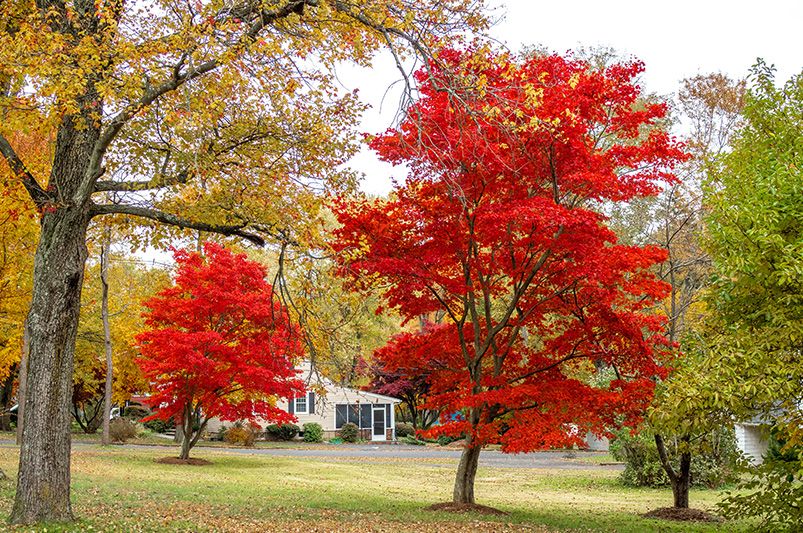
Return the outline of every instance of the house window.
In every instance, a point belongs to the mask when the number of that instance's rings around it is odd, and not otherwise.
[[[307,414],[308,412],[307,396],[306,395],[302,397],[295,398],[295,402],[294,411],[297,414]]]

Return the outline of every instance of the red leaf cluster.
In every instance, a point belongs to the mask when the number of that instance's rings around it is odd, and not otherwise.
[[[177,272],[174,284],[143,304],[148,309],[144,314],[147,330],[136,337],[140,351],[139,364],[154,393],[149,403],[159,408],[153,418],[182,420],[187,405],[191,411],[202,410],[204,418],[218,417],[224,420],[265,420],[279,422],[293,422],[293,417],[275,405],[277,397],[291,397],[303,394],[304,386],[293,365],[303,354],[298,331],[291,323],[288,313],[273,296],[273,287],[264,280],[266,272],[262,266],[247,259],[244,254],[235,254],[217,244],[206,243],[203,255],[180,250],[175,253]]]
[[[618,64],[600,70],[567,57],[534,55],[517,62],[507,56],[451,50],[418,76],[422,96],[401,126],[373,139],[371,145],[385,160],[408,165],[411,174],[387,201],[341,201],[336,210],[341,225],[336,244],[347,276],[388,281],[386,300],[409,319],[437,311],[444,312],[448,323],[425,330],[419,343],[398,359],[398,368],[426,369],[430,387],[427,406],[441,410],[443,423],[430,434],[467,435],[472,446],[500,441],[508,452],[575,443],[589,430],[597,432],[636,420],[651,398],[654,376],[661,374],[666,341],[661,335],[663,320],[651,310],[669,289],[649,269],[666,258],[663,249],[622,245],[605,223],[604,209],[613,203],[656,194],[663,183],[675,181],[671,168],[687,156],[662,127],[666,106],[644,102],[634,80],[644,67],[639,63]],[[592,386],[595,369],[608,368],[617,379]]]

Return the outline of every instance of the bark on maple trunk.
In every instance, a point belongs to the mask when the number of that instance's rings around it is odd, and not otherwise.
[[[480,446],[475,446],[468,439],[464,447],[458,467],[453,492],[453,502],[460,504],[471,504],[475,503],[474,490],[474,483],[476,475],[481,448]]]
[[[65,521],[73,518],[70,502],[70,416],[69,408],[72,391],[73,359],[85,260],[87,256],[85,240],[89,217],[87,207],[62,207],[43,216],[40,239],[35,258],[33,291],[31,307],[27,322],[30,344],[26,372],[27,376],[24,394],[25,412],[16,496],[10,519],[12,523],[28,524],[46,521]]]

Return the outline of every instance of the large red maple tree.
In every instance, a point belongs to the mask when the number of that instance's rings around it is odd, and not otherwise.
[[[597,69],[582,61],[555,55],[532,55],[522,58],[488,52],[450,50],[418,77],[421,96],[400,126],[374,138],[370,145],[388,162],[407,165],[410,174],[388,199],[341,201],[335,210],[341,224],[336,243],[345,272],[356,280],[384,281],[386,301],[408,319],[435,312],[445,313],[444,325],[428,328],[425,350],[411,350],[408,356],[413,369],[429,363],[429,393],[425,406],[442,411],[441,423],[429,433],[466,437],[453,491],[454,503],[474,503],[474,479],[482,446],[501,442],[503,451],[518,452],[579,443],[587,431],[598,432],[637,420],[648,403],[668,345],[661,333],[663,320],[651,311],[668,289],[649,269],[666,257],[658,247],[621,246],[606,224],[605,209],[614,204],[657,193],[662,183],[676,180],[671,169],[685,154],[663,128],[666,106],[645,100],[635,80],[644,67],[637,61]]]
[[[294,417],[276,406],[277,397],[295,397],[304,393],[304,385],[293,366],[303,354],[299,336],[287,312],[273,296],[272,286],[265,280],[266,270],[242,254],[235,254],[219,245],[208,242],[204,247],[204,255],[180,250],[175,253],[177,272],[174,284],[142,304],[148,309],[144,314],[147,330],[136,337],[141,354],[137,361],[145,377],[150,381],[153,393],[150,404],[158,408],[153,417],[166,420],[172,417],[181,425],[183,436],[180,458],[186,459],[211,418],[218,417],[224,420],[264,420],[281,423],[295,421]]]

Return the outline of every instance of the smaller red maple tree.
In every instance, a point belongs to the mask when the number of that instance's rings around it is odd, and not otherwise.
[[[304,386],[293,365],[303,355],[300,337],[287,312],[273,297],[273,288],[265,279],[265,269],[242,254],[235,254],[219,245],[208,242],[204,247],[205,256],[181,250],[174,252],[178,267],[175,284],[142,304],[148,309],[144,314],[147,330],[136,337],[140,352],[138,364],[153,390],[151,405],[158,406],[158,411],[149,418],[167,420],[173,418],[182,426],[183,438],[180,459],[186,459],[211,418],[254,421],[258,419],[281,423],[295,421],[294,417],[276,406],[276,397],[294,397],[304,393]]]

